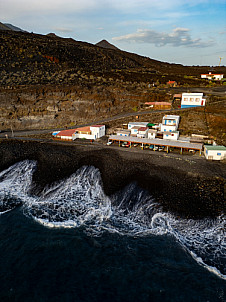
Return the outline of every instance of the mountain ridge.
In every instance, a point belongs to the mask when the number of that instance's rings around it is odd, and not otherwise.
[[[28,32],[18,27],[8,23],[4,23],[0,22],[0,30],[5,30],[19,32]]]
[[[121,50],[114,45],[108,42],[108,41],[104,39],[99,42],[95,44],[97,46],[109,49],[117,50]]]

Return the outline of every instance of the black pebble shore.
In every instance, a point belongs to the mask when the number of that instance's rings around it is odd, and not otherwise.
[[[200,219],[209,217],[214,218],[225,213],[225,203],[224,198],[226,167],[225,163],[213,162],[209,162],[202,158],[198,158],[193,156],[173,156],[157,152],[154,154],[144,152],[132,152],[125,150],[98,145],[87,145],[65,144],[53,142],[49,143],[32,142],[16,140],[6,140],[4,139],[0,141],[0,172],[17,162],[27,159],[36,160],[38,164],[33,177],[32,194],[39,194],[47,184],[64,179],[72,174],[79,168],[85,165],[91,165],[99,169],[101,174],[104,191],[108,196],[122,189],[127,185],[134,181],[142,188],[148,190],[158,203],[163,210],[184,218]]]

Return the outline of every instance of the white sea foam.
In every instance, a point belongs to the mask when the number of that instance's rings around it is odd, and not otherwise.
[[[13,200],[12,209],[16,206],[16,199],[22,203],[24,214],[31,217],[36,221],[45,226],[56,228],[62,227],[67,228],[74,228],[83,227],[84,231],[91,236],[99,236],[104,232],[118,233],[122,235],[135,236],[160,235],[169,234],[175,238],[191,255],[199,264],[220,277],[226,280],[225,272],[220,270],[224,265],[226,254],[225,226],[226,222],[225,216],[221,216],[214,220],[202,220],[198,221],[181,219],[167,213],[163,213],[160,207],[148,193],[140,189],[134,184],[128,186],[122,191],[108,198],[104,193],[102,186],[101,176],[99,170],[93,167],[89,167],[85,166],[81,168],[67,179],[54,184],[45,188],[40,196],[29,196],[29,190],[31,186],[33,172],[36,166],[36,162],[26,160],[15,165],[0,173],[0,206],[2,204],[2,213],[6,213],[10,209],[4,207]]]

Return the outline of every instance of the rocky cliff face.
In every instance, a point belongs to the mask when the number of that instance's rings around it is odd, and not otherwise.
[[[12,125],[14,129],[33,129],[53,127],[59,127],[72,126],[93,121],[120,113],[120,112],[137,110],[144,102],[151,98],[158,99],[168,98],[167,94],[153,94],[151,90],[131,89],[124,89],[113,85],[110,87],[97,86],[88,88],[78,86],[48,87],[43,86],[37,87],[18,89],[5,89],[0,91],[0,125],[1,129],[9,129]]]

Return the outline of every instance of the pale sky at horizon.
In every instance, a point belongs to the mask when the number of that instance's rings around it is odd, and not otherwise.
[[[104,38],[119,48],[126,51],[135,53],[162,61],[187,65],[203,65],[218,66],[220,57],[223,57],[221,65],[226,66],[226,0],[123,0],[63,0],[0,0],[0,22],[12,24],[30,32],[45,34],[53,32],[62,37],[70,37],[76,40],[83,41],[95,44]]]

